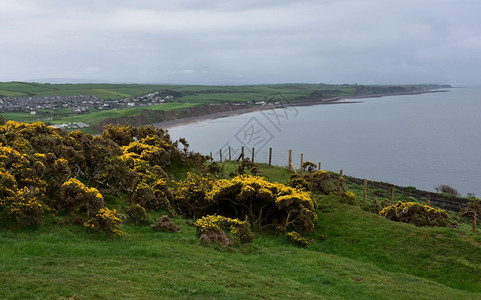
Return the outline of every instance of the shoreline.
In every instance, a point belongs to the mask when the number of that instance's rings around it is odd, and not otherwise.
[[[436,90],[420,91],[401,93],[383,94],[379,94],[356,96],[338,97],[323,99],[312,99],[310,102],[308,98],[305,101],[286,104],[270,105],[252,106],[231,110],[190,117],[182,118],[159,122],[151,124],[152,126],[164,129],[168,129],[209,120],[211,120],[239,115],[258,111],[283,108],[289,106],[307,106],[333,104],[346,104],[359,103],[363,102],[355,99],[378,98],[391,96],[412,95],[416,95],[429,93],[448,92],[448,90]]]

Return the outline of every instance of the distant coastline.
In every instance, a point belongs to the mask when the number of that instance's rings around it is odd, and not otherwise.
[[[377,94],[357,96],[337,97],[322,99],[309,99],[299,102],[294,102],[287,104],[268,105],[244,107],[236,109],[231,109],[223,111],[188,117],[183,117],[159,122],[151,124],[155,127],[166,129],[198,122],[233,116],[259,111],[265,110],[282,108],[288,106],[306,106],[332,104],[349,104],[363,102],[357,99],[374,98],[405,95],[416,95],[430,93],[449,92],[445,89],[433,89],[435,90],[417,91],[413,92],[393,93]]]

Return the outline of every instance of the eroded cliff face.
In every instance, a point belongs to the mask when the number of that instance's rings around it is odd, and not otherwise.
[[[234,111],[240,109],[245,109],[246,105],[236,105],[228,104],[212,105],[206,104],[181,110],[169,111],[152,110],[146,109],[136,116],[116,118],[110,118],[105,120],[94,127],[96,131],[100,132],[108,124],[116,125],[117,124],[125,125],[129,124],[134,126],[145,125],[167,121],[175,120],[184,118],[202,116],[222,112]]]

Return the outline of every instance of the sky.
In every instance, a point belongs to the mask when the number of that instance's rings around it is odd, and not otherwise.
[[[0,0],[0,81],[95,82],[134,83],[211,84],[229,85],[275,83],[331,83],[388,84],[431,83],[460,85],[481,83],[481,1],[475,0],[244,0],[229,1],[222,0],[89,0],[77,1],[55,0]]]

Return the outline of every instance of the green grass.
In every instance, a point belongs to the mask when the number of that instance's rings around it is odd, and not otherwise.
[[[13,97],[22,97],[27,96],[27,94],[23,92],[19,92],[4,90],[0,90],[0,96]]]
[[[13,120],[21,122],[28,122],[43,121],[47,121],[47,118],[51,117],[49,116],[36,114],[38,115],[31,115],[30,113],[14,112],[6,112],[1,114],[4,117],[9,120]]]
[[[481,250],[479,245],[480,233],[470,234],[468,224],[461,224],[460,228],[419,228],[412,225],[393,222],[362,210],[358,207],[339,203],[335,197],[317,195],[320,206],[319,221],[316,231],[306,237],[311,241],[306,250],[288,244],[282,237],[267,233],[257,233],[255,242],[226,251],[198,245],[195,229],[178,217],[174,218],[175,223],[182,226],[182,233],[168,233],[154,232],[147,226],[122,225],[124,236],[112,238],[99,234],[89,234],[80,226],[70,225],[60,217],[51,217],[39,230],[19,230],[3,229],[0,233],[0,299],[40,298],[45,299],[73,298],[78,299],[100,298],[161,299],[179,298],[184,299],[321,299],[481,299]],[[260,173],[270,180],[285,183],[289,177],[286,169],[259,164]],[[230,162],[224,164],[224,173],[232,172],[238,164]],[[152,217],[159,217],[163,212],[155,212]],[[186,169],[179,170],[177,175],[185,174]]]
[[[447,287],[439,283],[400,272],[387,270],[373,265],[344,257],[295,247],[287,244],[280,238],[273,236],[258,235],[256,241],[233,252],[224,252],[208,247],[199,246],[193,229],[178,219],[177,223],[183,225],[181,234],[156,233],[147,228],[124,226],[125,235],[121,238],[113,239],[97,235],[88,235],[74,226],[33,232],[1,232],[0,237],[0,295],[1,299],[77,297],[81,299],[100,298],[135,298],[140,299],[169,298],[218,298],[225,299],[284,298],[309,299],[329,298],[384,299],[400,298],[423,299],[469,299],[480,298],[479,294]]]

